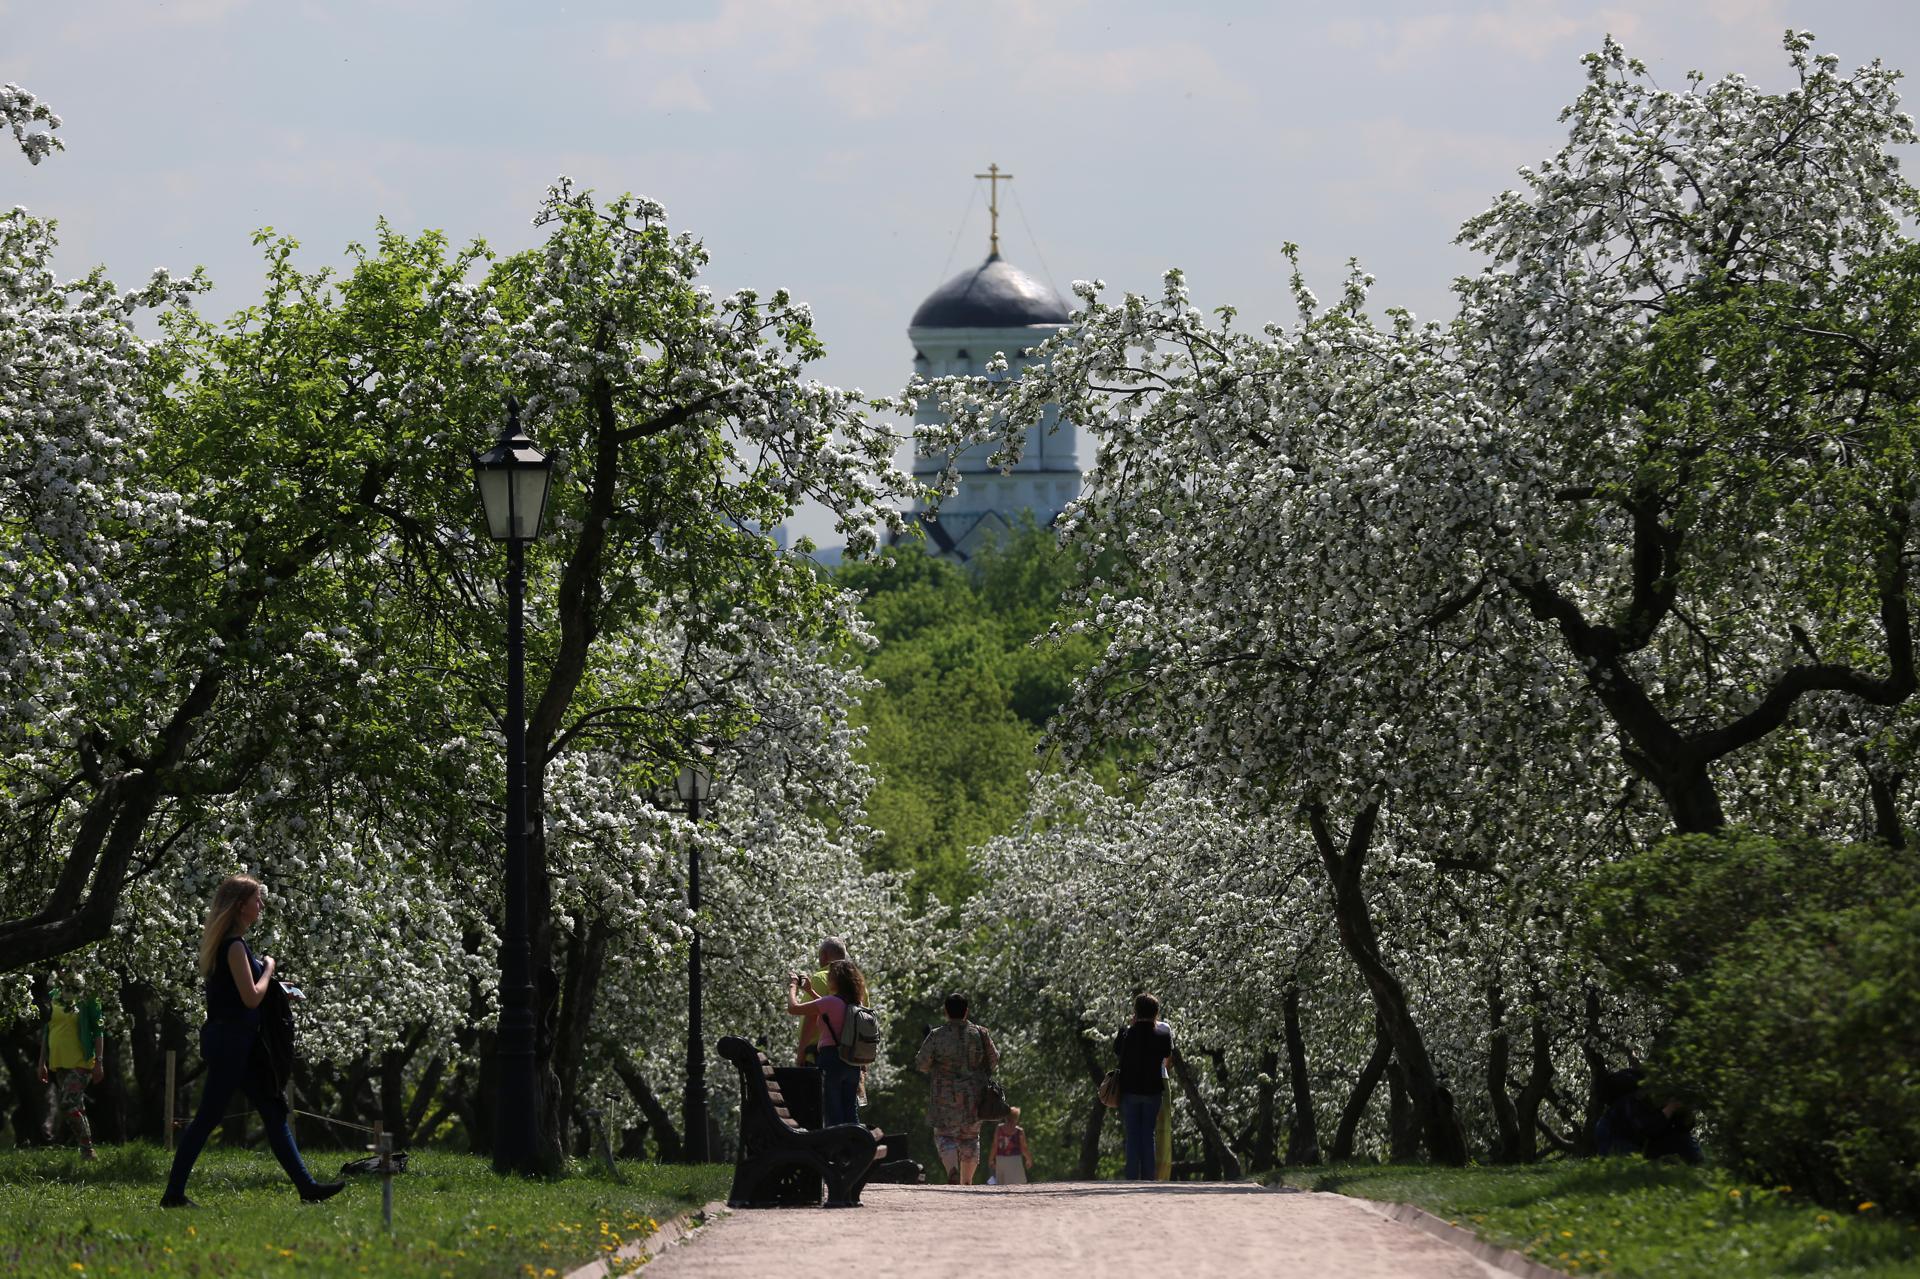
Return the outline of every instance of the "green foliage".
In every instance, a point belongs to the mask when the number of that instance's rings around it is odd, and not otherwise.
[[[1029,525],[992,544],[965,567],[937,558],[915,544],[899,545],[887,563],[852,563],[840,569],[835,583],[864,593],[862,610],[879,645],[867,658],[866,674],[879,684],[862,701],[867,740],[862,757],[878,778],[869,802],[870,822],[881,834],[870,856],[876,869],[913,869],[915,900],[961,901],[979,887],[968,850],[1013,828],[1026,809],[1026,781],[1044,725],[1065,699],[1075,675],[1090,662],[1094,646],[1082,636],[1035,643],[1049,628],[1076,567],[1049,532]]]
[[[0,1155],[0,1270],[20,1276],[227,1276],[295,1273],[323,1276],[484,1276],[564,1273],[602,1254],[606,1245],[650,1234],[649,1224],[721,1196],[730,1169],[625,1165],[625,1186],[584,1165],[570,1178],[547,1182],[500,1178],[480,1158],[432,1152],[415,1152],[411,1169],[395,1182],[395,1232],[390,1239],[382,1226],[378,1179],[359,1179],[325,1205],[300,1207],[279,1168],[262,1153],[209,1149],[196,1168],[190,1191],[202,1208],[170,1211],[156,1206],[167,1156],[149,1145],[107,1149],[90,1165],[68,1152],[14,1151]]]
[[[1629,985],[1664,1008],[1672,1020],[1652,1063],[1662,1086],[1698,1098],[1714,1122],[1715,1148],[1731,1165],[1763,1180],[1788,1182],[1839,1207],[1869,1200],[1920,1213],[1920,1180],[1911,1155],[1920,1145],[1920,869],[1909,853],[1877,845],[1831,845],[1809,837],[1771,838],[1748,832],[1673,838],[1597,874],[1584,893],[1591,915],[1583,938],[1588,949]]]
[[[1721,834],[1674,836],[1635,856],[1597,871],[1582,890],[1587,919],[1581,933],[1581,945],[1638,992],[1671,1005],[1686,992],[1679,987],[1715,963],[1718,950],[1755,926],[1786,919],[1798,911],[1836,911],[1894,894],[1920,881],[1910,855],[1893,853],[1880,844],[1837,845],[1810,835],[1769,836],[1735,828]]]
[[[1872,1201],[1920,1215],[1920,1176],[1913,1153],[1920,1150],[1920,885],[1898,898],[1838,911],[1804,909],[1741,934],[1692,985],[1692,1005],[1661,1056],[1664,1070],[1712,1104],[1719,1152],[1734,1166],[1799,1186],[1837,1206]]]
[[[1920,1235],[1912,1224],[1888,1219],[1881,1209],[1828,1211],[1781,1185],[1751,1185],[1720,1172],[1630,1159],[1551,1163],[1527,1167],[1448,1169],[1396,1166],[1289,1169],[1282,1174],[1290,1184],[1381,1201],[1411,1203],[1546,1265],[1575,1274],[1604,1273],[1620,1279],[1769,1279],[1790,1275],[1892,1279],[1913,1274],[1920,1257]]]

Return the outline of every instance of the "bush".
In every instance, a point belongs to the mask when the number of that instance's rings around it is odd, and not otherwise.
[[[1650,1062],[1657,1089],[1697,1098],[1714,1123],[1715,1148],[1729,1164],[1750,1176],[1803,1189],[1828,1202],[1852,1208],[1868,1200],[1905,1213],[1920,1213],[1920,987],[1920,870],[1912,856],[1876,845],[1837,846],[1802,838],[1781,841],[1739,832],[1673,839],[1603,872],[1588,886],[1586,944],[1622,981],[1663,1005],[1672,1019]]]

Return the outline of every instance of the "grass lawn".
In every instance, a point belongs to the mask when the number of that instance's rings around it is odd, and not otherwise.
[[[1573,1273],[1617,1276],[1621,1279],[1777,1279],[1786,1275],[1883,1279],[1920,1276],[1920,1225],[1885,1217],[1876,1207],[1840,1212],[1808,1202],[1784,1188],[1750,1186],[1713,1170],[1619,1159],[1460,1169],[1364,1165],[1284,1170],[1278,1177],[1289,1185],[1415,1205],[1547,1265]]]
[[[0,1151],[0,1275],[81,1277],[358,1276],[461,1279],[471,1276],[555,1276],[652,1229],[652,1223],[726,1194],[731,1168],[623,1165],[624,1185],[584,1163],[567,1179],[550,1183],[499,1178],[480,1157],[415,1151],[410,1171],[395,1178],[395,1230],[390,1238],[382,1226],[379,1178],[355,1178],[344,1193],[321,1205],[302,1205],[269,1152],[209,1149],[198,1163],[188,1190],[200,1208],[165,1210],[158,1207],[169,1158],[156,1146],[102,1147],[98,1161],[85,1164],[71,1151]],[[309,1156],[322,1177],[339,1166],[338,1153]]]

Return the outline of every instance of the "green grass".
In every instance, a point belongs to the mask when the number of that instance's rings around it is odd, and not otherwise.
[[[1327,1169],[1288,1169],[1278,1175],[1286,1184],[1417,1206],[1544,1264],[1575,1274],[1602,1274],[1627,1279],[1776,1279],[1793,1276],[1877,1279],[1920,1276],[1920,1226],[1887,1217],[1875,1207],[1842,1211],[1814,1204],[1781,1187],[1755,1187],[1709,1169],[1617,1159],[1458,1169],[1415,1166],[1350,1165]]]
[[[320,1205],[302,1204],[268,1152],[208,1149],[195,1169],[188,1191],[201,1207],[166,1211],[158,1207],[168,1164],[165,1151],[140,1145],[102,1149],[99,1160],[85,1164],[71,1151],[0,1151],[0,1276],[157,1276],[163,1279],[205,1279],[212,1276],[404,1276],[430,1279],[563,1274],[620,1242],[650,1233],[653,1223],[726,1194],[730,1168],[623,1164],[626,1185],[615,1184],[603,1169],[581,1164],[569,1178],[547,1183],[497,1177],[482,1158],[428,1151],[414,1152],[411,1170],[395,1178],[394,1233],[383,1229],[379,1178],[354,1178],[345,1192]],[[314,1155],[312,1164],[322,1175],[337,1166],[338,1155]]]

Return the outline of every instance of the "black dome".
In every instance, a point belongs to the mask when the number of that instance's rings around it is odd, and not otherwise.
[[[956,276],[932,293],[913,314],[911,328],[1006,328],[1067,323],[1068,311],[1056,292],[1005,261],[996,252],[980,266]]]

